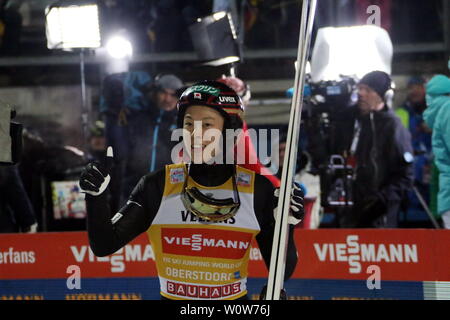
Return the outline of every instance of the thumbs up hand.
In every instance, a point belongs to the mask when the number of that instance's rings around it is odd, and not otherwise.
[[[110,145],[107,150],[107,155],[106,159],[105,166],[102,166],[101,164],[93,162],[88,164],[85,168],[80,177],[79,183],[81,191],[94,196],[98,196],[103,193],[106,189],[111,179],[110,175],[110,171],[112,167],[113,163],[113,149]]]

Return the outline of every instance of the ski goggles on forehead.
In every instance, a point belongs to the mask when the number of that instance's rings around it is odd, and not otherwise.
[[[236,214],[240,206],[240,201],[236,183],[235,174],[233,174],[233,188],[234,198],[217,199],[204,194],[197,188],[188,186],[189,173],[187,173],[182,192],[181,198],[186,209],[203,220],[215,222],[227,220]]]

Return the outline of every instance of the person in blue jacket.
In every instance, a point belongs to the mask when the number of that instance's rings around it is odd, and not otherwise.
[[[152,78],[146,71],[131,71],[108,75],[103,82],[99,110],[103,114],[105,122],[105,131],[106,143],[115,149],[115,168],[113,174],[116,178],[112,187],[112,205],[115,210],[119,209],[142,175],[158,170],[167,164],[171,163],[171,151],[172,147],[170,139],[172,131],[176,128],[176,104],[179,92],[184,86],[183,81],[173,74],[164,74]]]
[[[439,190],[437,203],[438,213],[441,217],[445,228],[450,230],[450,78],[443,75],[435,75],[428,83],[426,87],[426,100],[428,106],[423,115],[426,123],[433,130],[432,137],[432,147],[434,155],[434,160],[436,165],[439,170]]]
[[[427,202],[429,202],[429,195],[432,155],[431,144],[431,130],[425,124],[423,118],[423,113],[426,109],[425,92],[426,80],[424,77],[416,76],[410,78],[408,82],[408,97],[402,106],[395,111],[402,121],[406,128],[410,131],[412,140],[411,141],[414,152],[414,183]],[[420,202],[411,190],[409,197],[411,204],[417,207],[421,207]]]

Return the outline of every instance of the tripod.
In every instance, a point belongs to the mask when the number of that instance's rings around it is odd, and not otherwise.
[[[440,229],[440,227],[433,215],[425,201],[419,191],[415,185],[413,187],[413,191],[414,191],[419,201],[429,217],[432,223],[436,229]]]

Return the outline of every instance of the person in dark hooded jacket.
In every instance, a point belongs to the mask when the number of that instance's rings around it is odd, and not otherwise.
[[[384,72],[374,71],[364,76],[358,84],[358,103],[341,114],[340,121],[337,121],[336,153],[344,155],[348,163],[354,167],[354,174],[352,187],[354,204],[350,210],[346,210],[340,220],[340,227],[375,227],[394,228],[398,226],[398,214],[402,200],[412,185],[413,177],[413,153],[410,134],[389,106],[390,92],[392,88],[390,76]]]

